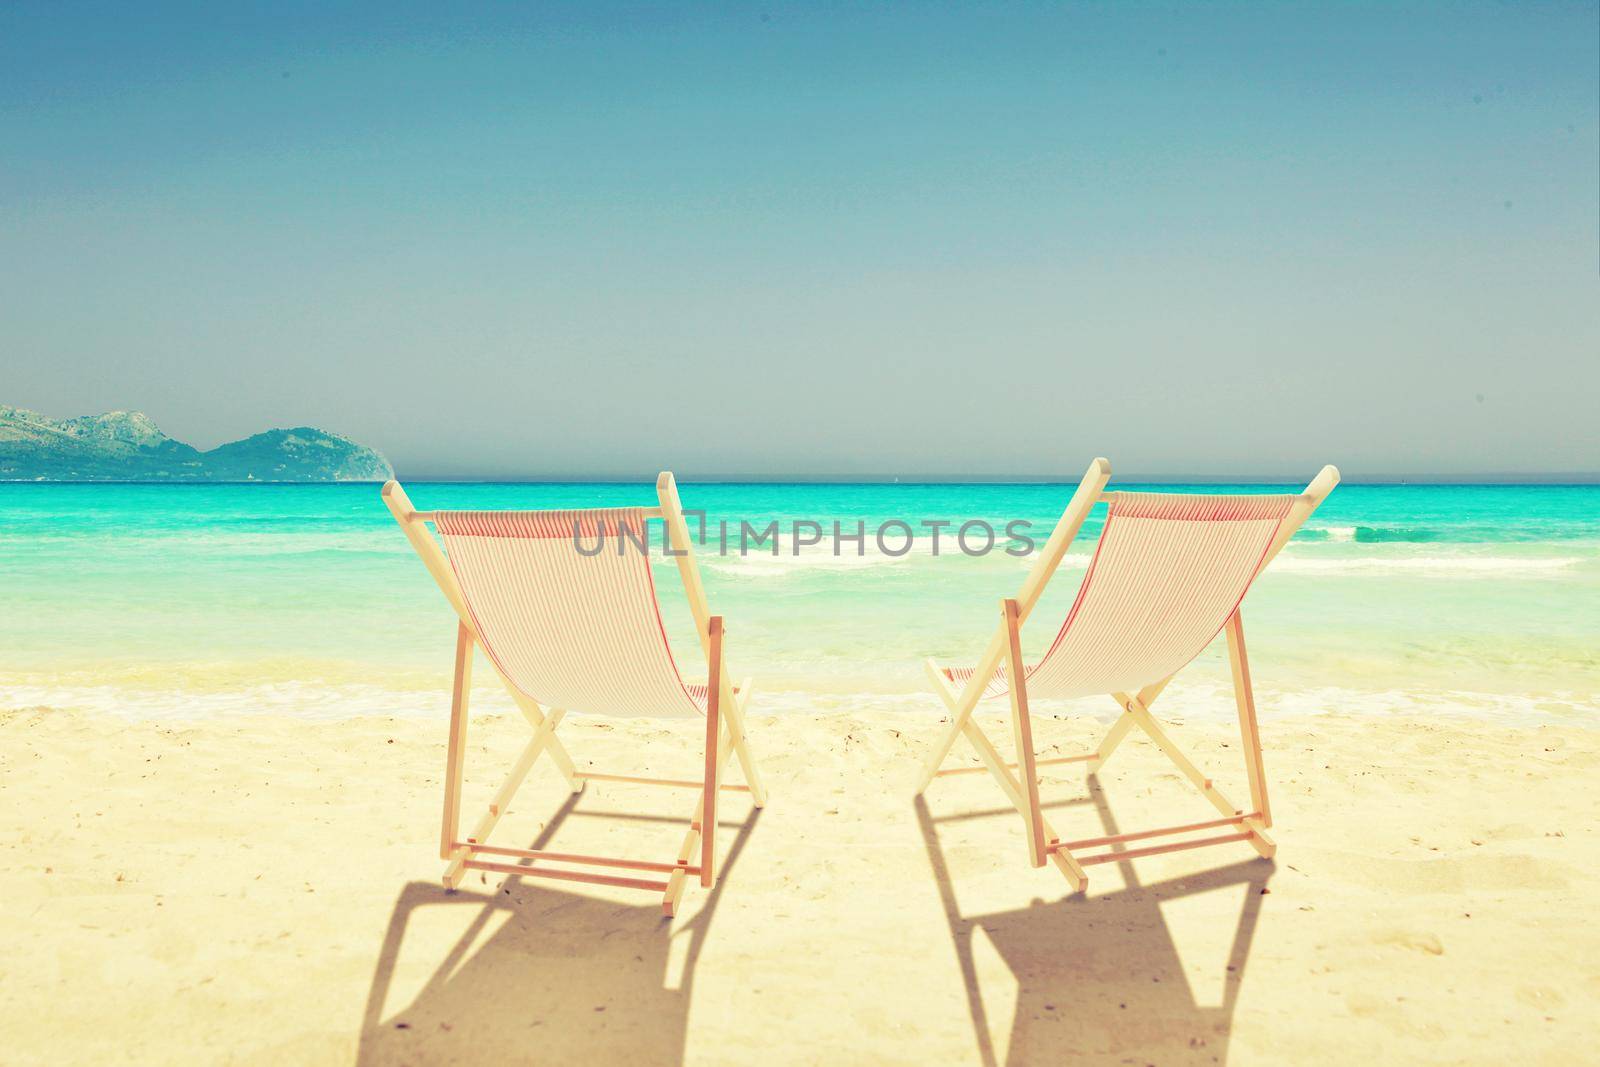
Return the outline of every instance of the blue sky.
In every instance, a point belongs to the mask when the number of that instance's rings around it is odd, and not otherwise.
[[[1124,473],[1308,474],[1324,461],[1369,473],[1600,470],[1600,15],[1595,4],[1346,4],[859,6],[481,7],[466,17],[380,6],[160,7],[13,4],[0,11],[0,400],[61,415],[134,407],[202,447],[274,425],[319,424],[381,447],[403,473],[531,477],[652,474],[1062,474],[1103,453]]]

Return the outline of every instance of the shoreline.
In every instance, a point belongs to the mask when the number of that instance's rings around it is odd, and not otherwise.
[[[116,681],[76,683],[17,681],[0,685],[0,714],[30,712],[111,717],[130,723],[150,722],[172,725],[239,724],[275,717],[317,724],[398,721],[443,724],[449,714],[449,677],[405,687],[356,682],[275,680],[243,685],[231,671],[228,681],[209,686]],[[1553,726],[1600,730],[1600,694],[1570,689],[1488,691],[1312,685],[1286,688],[1257,683],[1258,713],[1263,723],[1348,715],[1386,724],[1414,715],[1451,723],[1512,727]],[[756,676],[752,713],[786,718],[828,716],[870,706],[872,715],[935,722],[945,713],[932,689],[910,689],[887,683],[877,688],[808,688],[771,684]],[[1225,681],[1202,676],[1202,680],[1175,683],[1164,711],[1175,720],[1227,726],[1237,715],[1231,689]],[[1085,721],[1108,725],[1118,712],[1112,702],[1091,697],[1068,701],[1035,699],[1034,714],[1058,722]],[[473,718],[516,719],[515,705],[498,685],[486,680],[473,689]],[[979,711],[995,714],[1005,707],[1002,700],[985,700]]]

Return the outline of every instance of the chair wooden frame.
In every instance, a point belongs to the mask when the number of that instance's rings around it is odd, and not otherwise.
[[[1237,608],[1224,625],[1251,800],[1249,811],[1232,803],[1178,746],[1149,710],[1172,677],[1149,683],[1135,693],[1111,692],[1122,713],[1093,752],[1043,760],[1036,758],[1024,667],[1020,650],[1020,631],[1092,508],[1101,501],[1111,473],[1109,461],[1099,457],[1092,462],[1016,596],[1000,601],[1000,621],[975,670],[959,692],[934,658],[925,660],[926,672],[952,719],[924,764],[915,794],[922,795],[935,778],[988,771],[1022,818],[1031,866],[1055,865],[1075,892],[1087,889],[1086,866],[1218,844],[1247,841],[1262,857],[1272,857],[1277,847],[1267,832],[1272,824],[1241,615]],[[1082,762],[1092,774],[1104,765],[1135,726],[1139,728],[1219,812],[1219,819],[1064,842],[1043,816],[1038,789],[1039,767]],[[1008,763],[971,717],[1002,661],[1006,667],[1016,762]],[[1332,465],[1324,467],[1291,506],[1257,569],[1258,575],[1339,482],[1339,473]],[[981,766],[940,769],[958,738],[963,737],[973,746]],[[1129,850],[1079,854],[1079,850],[1116,846],[1168,836],[1183,839]],[[1225,831],[1200,838],[1182,836],[1208,830]]]
[[[428,528],[435,514],[416,510],[401,486],[392,480],[382,488],[383,500],[457,615],[456,645],[439,857],[447,861],[442,880],[447,889],[456,889],[468,870],[556,879],[661,892],[664,915],[674,915],[689,876],[697,875],[702,886],[712,886],[716,871],[716,802],[719,791],[748,792],[755,807],[764,807],[767,794],[748,744],[744,719],[753,685],[748,677],[735,686],[726,660],[723,618],[711,614],[672,473],[664,471],[657,480],[658,507],[643,510],[645,520],[662,519],[706,659],[708,680],[703,775],[698,779],[673,779],[579,770],[556,732],[567,709],[545,708],[517,688],[496,666],[494,670],[533,732],[505,779],[469,833],[461,835],[462,788],[474,647],[482,644],[459,583],[438,540]],[[700,791],[675,858],[667,862],[488,845],[490,835],[540,756],[547,756],[575,794],[590,780]],[[723,782],[724,767],[737,754],[746,785]],[[601,873],[606,870],[655,873],[665,878]],[[483,857],[503,857],[512,863]]]

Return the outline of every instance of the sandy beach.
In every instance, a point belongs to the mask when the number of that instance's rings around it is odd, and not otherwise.
[[[412,717],[312,723],[274,715],[183,724],[27,707],[0,715],[0,795],[10,828],[0,865],[0,1059],[7,1063],[1051,1063],[1181,1063],[1582,1061],[1600,1036],[1600,931],[1591,917],[1600,875],[1592,805],[1600,732],[1571,724],[1518,728],[1443,715],[1420,722],[1333,713],[1274,716],[1264,730],[1280,850],[1273,864],[1236,845],[1094,867],[1088,896],[1070,897],[1056,871],[1028,869],[1020,826],[985,775],[943,780],[918,804],[910,784],[939,719],[865,707],[845,715],[753,715],[751,726],[773,795],[759,815],[739,796],[723,804],[725,876],[712,892],[692,887],[673,921],[647,893],[475,875],[459,894],[442,891],[435,851],[444,724]],[[574,803],[547,762],[536,769],[496,839],[596,852],[669,853],[681,832],[672,824],[598,816],[663,803],[658,792],[595,782]],[[1063,832],[1163,825],[1210,812],[1149,744],[1127,744],[1091,785],[1079,770],[1045,776],[1045,799]],[[562,728],[579,766],[690,774],[698,758],[698,723],[572,719]],[[468,811],[482,803],[526,734],[521,720],[487,715],[471,727]],[[1182,722],[1174,696],[1168,720],[1222,787],[1243,792],[1233,740],[1223,721]],[[1040,748],[1084,749],[1104,727],[1080,717],[1040,723]],[[693,803],[686,792],[663,801],[674,820]]]
[[[170,4],[0,4],[0,1067],[502,1067],[1600,1065],[1600,168],[1600,0],[1278,4]]]

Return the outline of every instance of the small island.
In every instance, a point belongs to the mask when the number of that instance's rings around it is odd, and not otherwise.
[[[335,433],[309,427],[272,429],[204,452],[168,436],[142,412],[117,411],[60,420],[27,410],[0,404],[0,481],[248,482],[381,482],[393,477],[392,467],[379,452]]]

